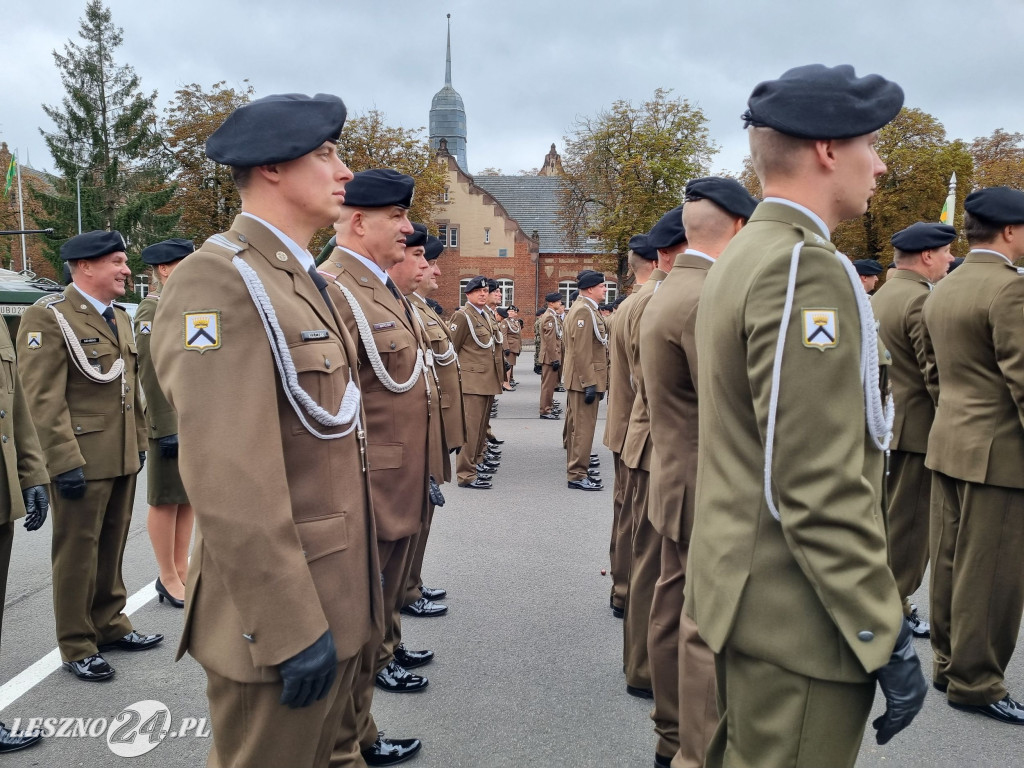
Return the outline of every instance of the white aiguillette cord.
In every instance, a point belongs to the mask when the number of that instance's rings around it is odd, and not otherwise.
[[[447,366],[457,361],[457,354],[451,341],[448,338],[448,349],[443,353],[432,353],[432,359],[428,363],[432,368],[434,364],[443,366]],[[414,303],[410,302],[410,306],[413,310],[425,336],[428,336],[427,328],[421,312]]]
[[[883,404],[879,381],[877,335],[873,313],[867,295],[860,284],[857,274],[849,259],[841,253],[835,252],[847,273],[857,302],[861,337],[860,366],[861,382],[865,400],[865,416],[868,431],[875,446],[881,451],[887,451],[891,437],[894,418],[894,404],[890,393]],[[765,445],[764,494],[770,512],[776,520],[780,520],[780,515],[772,497],[772,468],[782,362],[785,343],[793,305],[799,260],[803,245],[802,241],[795,245],[792,252],[787,290],[780,324],[772,373],[771,389]]]
[[[109,383],[119,378],[124,382],[125,361],[120,356],[113,364],[107,373],[98,372],[91,364],[74,331],[62,313],[52,303],[47,306],[53,311],[58,325],[61,330],[75,366],[85,377],[97,383]]]
[[[495,341],[493,334],[487,344],[481,343],[475,332],[473,322],[467,310],[463,308],[463,312],[466,317],[466,319],[470,333],[475,343],[482,349],[488,349],[493,348]],[[475,308],[474,311],[478,311]]]

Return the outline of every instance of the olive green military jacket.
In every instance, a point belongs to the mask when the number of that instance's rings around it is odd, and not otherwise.
[[[505,318],[499,323],[499,327],[504,338],[504,347],[512,353],[517,355],[521,353],[522,349],[521,331],[522,329],[522,321],[517,319]]]
[[[872,308],[879,326],[879,334],[892,359],[889,373],[895,407],[895,418],[890,449],[923,454],[927,451],[928,436],[934,416],[934,404],[926,382],[935,376],[934,359],[925,341],[926,333],[922,312],[925,301],[931,293],[932,285],[927,279],[909,270],[897,269],[872,298]]]
[[[144,400],[138,381],[138,356],[130,316],[115,303],[116,337],[104,319],[73,284],[62,293],[45,297],[25,311],[17,335],[20,374],[42,449],[45,454],[50,478],[81,466],[87,480],[112,478],[137,473],[141,467],[139,453],[147,450],[148,444]],[[86,377],[71,359],[64,335],[50,306],[55,307],[65,319],[85,358],[83,365],[106,374],[119,358],[124,360],[124,375],[104,384]]]
[[[651,457],[650,422],[644,372],[640,360],[640,327],[641,319],[652,296],[667,275],[664,271],[656,268],[647,281],[636,294],[636,298],[627,311],[615,324],[623,326],[623,333],[627,339],[629,373],[634,387],[635,393],[628,418],[629,422],[621,454],[623,462],[631,469],[650,470]]]
[[[539,364],[550,364],[556,361],[562,361],[562,338],[563,328],[561,320],[553,310],[549,309],[538,319],[540,326],[540,351]]]
[[[602,443],[613,452],[621,454],[636,391],[630,373],[628,339],[624,333],[624,324],[620,320],[610,326],[608,332],[609,341],[608,388],[605,428]],[[618,311],[624,314],[637,298],[637,293],[633,292],[623,301]]]
[[[154,439],[177,434],[177,415],[168,402],[160,387],[150,351],[150,342],[153,322],[158,304],[159,296],[149,295],[140,302],[134,319],[135,334],[139,357],[139,375],[146,401],[146,413],[149,438]]]
[[[685,605],[707,643],[717,654],[727,644],[734,650],[815,679],[860,682],[888,661],[902,622],[901,602],[887,559],[882,508],[883,456],[867,430],[860,369],[861,335],[855,290],[833,245],[820,235],[810,217],[788,205],[763,201],[709,271],[697,313],[699,439],[696,512],[689,552]],[[770,492],[781,518],[771,515],[765,493],[766,432],[776,353],[794,246],[804,243],[780,369]]]
[[[1001,256],[993,252],[971,251],[958,269],[938,283],[924,306],[924,319],[938,370],[939,396],[934,422],[929,437],[925,466],[961,480],[1013,488],[1024,488],[1024,275]]]
[[[239,683],[279,681],[278,665],[306,648],[330,628],[339,660],[352,658],[384,630],[376,533],[368,491],[362,426],[332,440],[313,435],[341,435],[354,425],[327,426],[313,417],[301,402],[294,408],[288,397],[302,396],[331,414],[339,413],[346,390],[356,380],[357,348],[339,313],[319,292],[304,268],[276,236],[258,220],[239,214],[229,231],[213,237],[179,265],[162,293],[153,326],[151,349],[161,387],[178,416],[179,469],[196,514],[197,532],[187,581],[185,625],[178,656],[187,651],[208,669]],[[289,352],[300,394],[283,386],[264,324],[234,259],[254,271],[273,308],[282,339],[274,348]]]
[[[337,283],[329,281],[328,291],[337,306],[349,332],[359,342],[359,377],[366,416],[370,486],[378,540],[396,541],[416,534],[421,528],[427,509],[428,474],[442,478],[440,404],[429,369],[420,371],[416,381],[406,392],[396,393],[386,388],[371,364],[366,341],[360,334],[353,310],[338,284],[345,286],[354,297],[367,322],[372,338],[370,342],[389,376],[398,384],[406,382],[412,375],[418,359],[417,353],[430,348],[418,323],[398,300],[381,279],[355,257],[341,248],[336,248],[319,269],[326,276],[333,276]]]
[[[25,516],[26,511],[21,491],[30,487],[47,484],[49,480],[45,459],[19,375],[14,346],[5,322],[0,321],[0,408],[0,455],[3,461],[3,471],[0,475],[0,524],[6,524]]]
[[[495,340],[493,332],[494,327],[487,315],[468,304],[452,314],[449,327],[453,344],[457,352],[462,373],[463,394],[488,396],[499,394],[502,389],[501,383],[504,377],[498,377],[496,363],[500,366],[501,349]]]
[[[595,386],[598,393],[607,390],[608,372],[607,332],[604,322],[592,301],[581,295],[568,311],[563,326],[563,341],[565,348],[565,354],[563,362],[563,382],[569,391],[584,391],[587,386]]]
[[[651,297],[639,323],[640,359],[645,389],[656,394],[648,400],[650,433],[653,450],[650,465],[648,516],[658,533],[680,543],[688,543],[693,526],[698,454],[698,441],[696,316],[702,289],[712,261],[697,254],[685,252],[676,256],[674,266]]]
[[[486,318],[490,325],[490,329],[495,341],[495,355],[493,361],[495,372],[499,382],[499,393],[503,388],[503,383],[505,378],[504,363],[504,356],[503,352],[506,347],[506,341],[503,330],[500,326],[499,318],[494,310],[488,306],[484,310]]]

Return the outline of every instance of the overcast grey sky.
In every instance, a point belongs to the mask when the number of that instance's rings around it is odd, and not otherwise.
[[[403,127],[426,126],[431,97],[444,84],[445,13],[452,13],[453,84],[465,101],[468,119],[468,162],[471,173],[493,166],[510,173],[539,166],[552,141],[560,148],[576,117],[595,114],[619,98],[641,103],[658,87],[669,88],[704,109],[712,138],[722,150],[712,161],[712,170],[739,171],[747,145],[739,116],[754,85],[793,66],[812,62],[853,64],[859,73],[877,72],[903,85],[909,105],[933,114],[946,126],[948,137],[970,140],[999,128],[1024,131],[1021,84],[1024,67],[1024,0],[773,0],[716,0],[698,3],[691,0],[516,0],[512,2],[395,0],[275,0],[107,0],[115,23],[125,31],[116,60],[134,66],[146,91],[156,89],[161,110],[181,84],[250,81],[260,96],[278,92],[331,92],[343,97],[351,114],[375,108]],[[52,128],[40,105],[59,104],[64,92],[51,53],[76,36],[86,0],[2,0],[5,31],[0,80],[0,138],[38,169],[54,167],[38,130]]]

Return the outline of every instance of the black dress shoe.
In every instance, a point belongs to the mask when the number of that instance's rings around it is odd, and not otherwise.
[[[0,753],[17,751],[31,746],[39,742],[42,738],[42,734],[37,731],[33,731],[29,734],[25,734],[13,735],[4,723],[0,723]]]
[[[590,491],[598,491],[603,490],[603,485],[590,479],[589,477],[586,477],[581,480],[567,481],[568,488]]]
[[[588,469],[587,476],[592,480],[599,483],[601,482],[601,476],[599,470],[592,469]]]
[[[592,457],[589,462],[589,468],[600,468],[600,463],[599,459]]]
[[[932,684],[935,689],[943,693],[946,693],[948,689],[948,682],[943,681],[933,680]]]
[[[950,706],[959,710],[979,713],[1001,722],[1018,725],[1024,725],[1024,707],[1007,694],[1002,700],[986,705],[966,705],[948,701]]]
[[[499,463],[485,460],[476,465],[477,472],[496,472],[500,465]]]
[[[422,597],[411,604],[402,607],[400,612],[406,615],[418,617],[430,617],[441,616],[447,613],[448,607],[442,604],[433,602]]]
[[[496,464],[500,464],[501,457],[501,453],[495,453],[490,451],[486,451],[484,455],[484,461]]]
[[[429,679],[409,672],[394,659],[390,663],[376,674],[375,683],[377,687],[390,692],[414,692],[423,690],[428,684]]]
[[[614,617],[620,619],[624,618],[624,609],[621,607],[615,605],[611,598],[609,598],[611,612],[612,612]]]
[[[564,392],[566,391],[564,387],[562,386],[557,386],[554,391],[557,392]]]
[[[554,413],[544,413],[539,416],[540,419],[551,420],[559,420],[559,416]]]
[[[444,589],[436,588],[431,588],[424,586],[420,586],[420,592],[421,596],[429,600],[437,600],[445,598],[448,592]]]
[[[653,692],[651,688],[636,687],[628,684],[626,686],[626,692],[630,695],[637,698],[653,699]]]
[[[131,632],[119,639],[98,645],[98,651],[124,650],[127,651],[138,651],[147,650],[154,647],[160,643],[164,638],[163,634],[142,635],[133,629]]]
[[[596,453],[591,453],[590,455],[590,459],[593,460],[598,460],[600,456]]]
[[[362,757],[368,766],[388,766],[397,764],[413,757],[421,748],[421,742],[417,739],[385,739],[382,730],[373,745],[369,748],[361,750]]]
[[[490,484],[493,479],[493,475],[486,473],[480,473],[478,472],[476,476],[476,480]]]
[[[487,442],[492,445],[501,445],[506,441],[498,439],[495,437],[487,437]]]
[[[479,478],[467,483],[458,483],[459,487],[463,488],[467,488],[485,490],[491,489],[493,487],[491,483],[487,481],[481,480]]]
[[[170,594],[162,584],[158,576],[155,583],[155,589],[158,594],[159,602],[163,603],[166,598],[170,606],[177,608],[184,608],[184,599],[179,599]]]
[[[672,757],[663,755],[659,753],[655,752],[655,766],[658,768],[670,768],[672,760]]]
[[[911,605],[911,613],[907,618],[910,625],[913,636],[920,638],[926,638],[930,637],[930,624],[919,616],[916,605]]]
[[[406,649],[403,644],[399,644],[394,652],[394,660],[402,667],[408,670],[427,664],[434,658],[434,652],[429,650],[415,651],[411,651]]]
[[[80,660],[63,662],[63,667],[80,679],[87,681],[101,681],[109,679],[114,675],[115,671],[98,653]]]

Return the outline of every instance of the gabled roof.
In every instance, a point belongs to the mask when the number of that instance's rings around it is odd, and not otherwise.
[[[561,218],[559,193],[564,183],[562,178],[555,176],[491,176],[480,175],[472,177],[474,184],[488,193],[503,206],[529,237],[535,229],[539,234],[540,243],[539,254],[552,253],[597,252],[592,249],[578,249],[571,246],[564,232]]]

